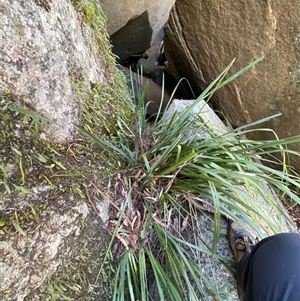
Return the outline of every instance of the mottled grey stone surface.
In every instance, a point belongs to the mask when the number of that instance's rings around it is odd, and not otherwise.
[[[106,85],[106,78],[102,64],[101,54],[95,52],[95,48],[92,44],[92,33],[89,27],[81,23],[80,17],[70,1],[64,0],[40,1],[40,6],[36,5],[37,1],[17,1],[1,0],[0,19],[0,38],[1,42],[0,67],[1,78],[0,93],[9,93],[18,106],[25,104],[29,109],[55,120],[59,125],[50,124],[44,136],[50,140],[63,141],[72,140],[76,131],[74,126],[78,121],[80,98],[73,89],[72,82],[76,79],[81,79],[83,86],[89,87],[90,83],[100,82]]]
[[[67,197],[59,197],[49,201],[51,194],[51,187],[44,185],[34,187],[30,195],[20,193],[14,204],[8,207],[4,204],[11,204],[10,196],[2,196],[0,204],[0,212],[7,216],[11,215],[15,219],[15,211],[20,218],[24,217],[24,212],[31,208],[35,208],[36,214],[36,220],[20,221],[20,226],[24,234],[16,233],[15,229],[12,229],[11,234],[7,234],[7,229],[0,228],[0,273],[1,277],[0,286],[0,299],[4,301],[22,301],[25,297],[50,279],[53,273],[57,271],[58,267],[63,266],[80,251],[82,245],[91,239],[95,239],[95,245],[99,245],[104,248],[107,241],[107,232],[103,227],[103,222],[99,216],[95,214],[92,208],[83,200],[71,194]],[[108,206],[97,206],[100,217],[104,217],[108,215]],[[102,250],[98,247],[99,252]],[[3,294],[6,290],[7,294]],[[42,297],[46,300],[46,296]]]

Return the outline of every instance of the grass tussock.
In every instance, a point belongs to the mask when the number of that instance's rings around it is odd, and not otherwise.
[[[117,268],[113,301],[132,300],[151,301],[154,290],[159,300],[210,300],[210,295],[220,300],[226,299],[201,269],[201,265],[193,255],[197,252],[213,256],[224,263],[225,259],[214,253],[219,242],[221,217],[231,218],[249,225],[260,237],[282,231],[282,225],[280,221],[283,215],[289,224],[293,223],[279,204],[270,187],[283,194],[296,203],[300,203],[300,199],[289,187],[300,188],[298,175],[286,172],[292,170],[286,164],[289,154],[300,155],[286,147],[290,144],[300,141],[300,137],[279,139],[274,132],[274,139],[266,141],[255,141],[244,138],[249,131],[275,116],[270,117],[222,134],[216,133],[203,122],[200,114],[191,114],[201,101],[207,102],[213,93],[245,72],[262,59],[258,59],[226,80],[225,76],[233,63],[232,61],[224,70],[203,92],[196,100],[181,113],[175,113],[167,122],[160,112],[150,120],[146,117],[147,106],[143,101],[145,90],[141,91],[137,105],[132,102],[133,121],[118,119],[116,135],[108,141],[81,128],[82,133],[92,139],[115,163],[115,169],[119,179],[119,199],[111,202],[116,214],[115,220],[110,223],[112,238],[109,250],[114,249],[120,256],[120,262]],[[199,215],[209,211],[213,218],[213,243],[209,244],[203,240],[201,245],[197,237]],[[194,232],[195,239],[191,241],[186,238],[187,231]],[[283,170],[274,169],[269,165],[283,163]],[[283,159],[279,163],[275,156],[279,152]],[[273,208],[275,218],[270,215],[268,208]],[[203,136],[197,134],[203,130],[209,135]],[[261,128],[254,130],[271,131],[270,129]],[[155,290],[149,283],[155,283]]]

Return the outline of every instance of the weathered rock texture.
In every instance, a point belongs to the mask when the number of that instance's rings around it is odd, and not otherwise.
[[[136,54],[141,54],[147,50],[158,37],[168,20],[170,11],[172,6],[175,2],[175,0],[160,1],[149,1],[145,0],[141,1],[135,1],[101,0],[102,7],[107,19],[107,27],[114,47],[113,51],[119,56],[124,63],[129,58]]]
[[[276,131],[281,138],[300,134],[300,126],[299,122],[300,106],[300,2],[292,0],[280,1],[211,1],[207,0],[201,1],[195,0],[189,1],[177,0],[171,12],[169,23],[166,31],[165,50],[169,65],[169,73],[176,80],[186,76],[197,93],[211,82],[229,63],[232,59],[237,58],[230,74],[239,70],[254,59],[265,55],[264,61],[216,94],[214,104],[225,113],[224,114],[235,127],[280,112],[282,116],[272,121],[267,125]],[[254,137],[258,139],[265,139],[273,137],[272,133],[259,132]],[[300,169],[299,158],[294,158],[293,165]],[[300,151],[300,145],[294,145],[294,149]]]
[[[0,204],[1,217],[10,215],[12,220],[18,216],[21,230],[16,232],[13,227],[6,226],[0,229],[0,272],[1,276],[0,289],[0,296],[1,300],[8,300],[22,301],[25,297],[47,281],[58,268],[60,266],[66,267],[70,260],[75,257],[80,258],[81,248],[90,241],[93,240],[93,244],[97,246],[97,254],[106,245],[108,238],[104,229],[103,231],[103,222],[83,200],[71,194],[67,197],[59,197],[54,200],[49,202],[50,197],[52,192],[49,186],[44,185],[35,188],[31,195],[19,194],[14,203],[10,208],[3,209],[4,205],[12,202],[8,196],[2,198]],[[41,298],[41,294],[32,294],[40,300],[49,300],[49,292]],[[35,208],[35,218],[29,214],[30,208]],[[24,218],[27,211],[27,216],[24,220]],[[103,211],[103,215],[108,213]],[[92,251],[92,245],[89,250]]]
[[[103,120],[83,118],[84,112],[83,107],[91,110],[91,115],[95,116],[92,106],[96,107],[97,111],[106,112],[107,105],[116,100],[114,93],[119,93],[125,104],[127,94],[122,75],[115,65],[107,37],[107,32],[103,24],[95,30],[90,19],[88,25],[84,9],[75,5],[83,1],[39,0],[0,0],[0,7],[0,157],[0,300],[23,301],[30,292],[34,295],[26,300],[62,300],[55,290],[50,291],[46,283],[58,269],[63,270],[72,264],[69,262],[75,259],[75,273],[63,271],[69,285],[74,279],[77,287],[77,274],[94,277],[91,283],[95,283],[100,266],[96,261],[107,242],[107,230],[103,228],[103,223],[108,217],[108,203],[103,204],[100,197],[95,200],[93,191],[87,198],[90,182],[86,177],[80,179],[80,184],[76,185],[78,174],[92,175],[90,180],[102,184],[99,173],[102,167],[101,159],[93,157],[98,154],[84,138],[78,139],[74,124],[80,122],[91,123],[96,130],[102,126]],[[78,295],[87,294],[97,288],[97,300],[109,300],[101,292],[101,287],[90,288],[86,277],[84,281],[88,287],[81,286],[77,291]],[[55,119],[58,125],[50,123],[48,128],[39,127],[34,117],[36,113]],[[95,1],[90,0],[88,13],[96,13],[97,20],[104,21],[100,7],[95,11]],[[17,113],[10,108],[23,107],[27,108],[27,116]],[[85,270],[76,269],[77,263],[86,260]],[[43,283],[46,287],[44,294],[34,293]],[[85,152],[70,149],[76,145],[89,150]],[[101,97],[101,89],[106,89],[111,93]],[[70,144],[55,142],[67,142],[76,138],[76,143]],[[81,256],[82,249],[87,249],[89,254]],[[95,39],[96,33],[98,38],[102,38],[101,44]],[[119,113],[116,108],[111,115],[115,116]],[[120,109],[119,101],[114,107]],[[53,178],[53,170],[58,178]],[[47,141],[41,140],[43,136]]]
[[[92,34],[91,29],[80,22],[80,18],[73,5],[70,1],[55,0],[51,1],[15,1],[1,0],[0,15],[0,28],[1,50],[0,68],[1,80],[0,93],[10,93],[14,101],[19,105],[25,105],[32,110],[56,120],[59,126],[51,126],[47,133],[48,139],[54,139],[58,141],[72,140],[74,136],[74,123],[78,123],[78,115],[80,104],[80,99],[73,89],[72,82],[76,79],[81,79],[86,87],[90,86],[90,82],[94,83],[98,82],[106,84],[107,80],[104,72],[103,61],[100,54],[95,52],[95,47],[92,47]]]

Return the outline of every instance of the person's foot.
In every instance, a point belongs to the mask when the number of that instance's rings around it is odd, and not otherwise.
[[[254,244],[249,235],[239,224],[234,221],[230,221],[228,225],[228,237],[230,245],[235,257],[236,263],[238,263],[244,255],[250,253],[252,248],[253,248]]]

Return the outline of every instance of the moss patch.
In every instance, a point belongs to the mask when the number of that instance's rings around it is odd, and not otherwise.
[[[81,125],[89,129],[90,132],[93,127],[93,134],[101,134],[101,128],[104,129],[104,134],[114,134],[116,127],[117,117],[121,115],[126,118],[131,118],[132,113],[129,107],[129,97],[126,85],[126,80],[124,74],[116,67],[116,59],[111,50],[111,46],[106,28],[106,20],[100,5],[99,1],[92,0],[88,1],[82,0],[73,0],[74,7],[81,13],[84,19],[84,24],[87,24],[92,30],[92,38],[91,42],[92,48],[95,53],[100,53],[103,60],[103,65],[105,69],[105,74],[107,78],[107,84],[102,84],[99,82],[91,83],[89,88],[83,85],[80,77],[76,77],[72,78],[74,87],[81,96],[83,100],[82,117]]]

